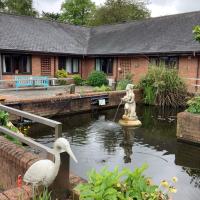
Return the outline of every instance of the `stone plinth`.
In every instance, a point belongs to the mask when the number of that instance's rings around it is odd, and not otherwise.
[[[120,121],[119,119],[119,124],[126,127],[138,127],[142,125],[141,121],[137,120],[122,119]]]
[[[176,134],[178,139],[183,140],[189,142],[199,143],[200,145],[200,115],[196,114],[194,114],[187,112],[182,112],[178,114],[177,119],[177,134]]]

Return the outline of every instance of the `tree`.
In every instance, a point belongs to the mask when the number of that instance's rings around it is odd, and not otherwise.
[[[95,4],[90,0],[65,0],[61,7],[61,15],[60,20],[66,22],[77,25],[87,25],[93,16],[93,15],[95,8]]]
[[[0,0],[0,11],[3,11],[5,6],[4,3],[4,1],[2,0]]]
[[[142,19],[150,17],[150,11],[146,8],[147,2],[135,0],[107,0],[104,5],[98,8],[95,13],[94,18],[91,23],[91,25],[98,25],[107,24],[120,23],[125,21],[136,20]]]
[[[2,1],[4,2],[4,11],[6,12],[13,13],[21,15],[25,15],[36,16],[38,14],[33,7],[33,1],[31,0],[6,0]]]
[[[42,17],[40,18],[52,20],[59,21],[60,15],[59,13],[55,13],[51,12],[53,13],[49,12],[46,12],[42,11]]]

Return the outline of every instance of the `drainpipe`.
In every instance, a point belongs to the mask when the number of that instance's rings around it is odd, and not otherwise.
[[[197,86],[199,82],[198,77],[199,79],[200,71],[200,58],[198,55],[197,60],[198,58],[197,63],[197,68],[196,79],[197,77],[196,82],[196,86],[195,90],[197,93],[198,87],[199,86]]]
[[[0,56],[0,80],[2,80],[2,64],[1,53]]]
[[[56,74],[56,56],[54,56],[54,78]]]

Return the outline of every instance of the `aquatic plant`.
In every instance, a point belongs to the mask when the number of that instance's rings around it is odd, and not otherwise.
[[[189,106],[187,110],[187,111],[191,113],[200,114],[200,96],[196,96],[194,97],[190,100],[187,102],[188,107]]]
[[[98,173],[93,169],[89,174],[89,178],[88,183],[79,185],[75,188],[80,192],[80,199],[83,200],[129,200],[137,199],[138,200],[169,200],[169,193],[173,193],[176,192],[174,186],[169,184],[165,192],[162,191],[162,186],[154,185],[149,178],[143,175],[144,171],[148,168],[146,164],[140,168],[135,168],[134,172],[126,168],[121,171],[117,170],[119,169],[115,167],[114,171],[110,171],[106,168],[104,168]]]
[[[178,72],[176,69],[168,68],[162,63],[158,64],[160,65],[151,65],[149,68],[147,75],[140,81],[139,86],[140,89],[143,89],[144,93],[144,102],[147,104],[153,104],[161,106],[173,106],[171,107],[185,106],[186,104],[186,99],[187,95],[186,86],[183,80],[179,77]]]

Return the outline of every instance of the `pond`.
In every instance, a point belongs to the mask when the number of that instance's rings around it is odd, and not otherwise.
[[[138,106],[137,111],[138,116],[142,123],[141,127],[133,130],[129,129],[123,129],[116,123],[112,122],[116,109],[108,110],[97,112],[58,117],[54,119],[63,123],[63,136],[69,140],[73,151],[78,159],[79,163],[77,164],[71,161],[71,170],[78,175],[84,178],[87,178],[87,172],[93,168],[99,170],[105,166],[112,170],[116,165],[121,169],[125,167],[132,169],[145,163],[149,165],[146,175],[152,177],[153,181],[158,184],[163,179],[168,180],[174,176],[178,177],[177,187],[178,191],[174,196],[174,200],[198,200],[200,195],[200,147],[183,143],[177,142],[176,137],[176,116],[178,111],[167,109],[163,110],[155,107]],[[39,142],[51,147],[54,140],[54,134],[53,130],[42,125],[35,124],[31,127],[30,136],[34,138]],[[116,122],[121,117],[124,109],[120,109]]]

